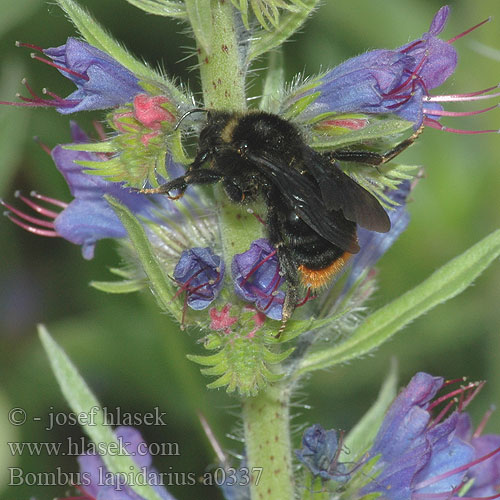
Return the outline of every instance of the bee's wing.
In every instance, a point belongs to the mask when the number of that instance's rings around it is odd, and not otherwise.
[[[391,225],[389,217],[375,196],[370,193],[347,175],[333,162],[326,157],[307,147],[304,151],[304,162],[308,172],[312,175],[319,185],[321,192],[321,196],[328,210],[341,210],[346,218],[369,230],[385,233],[390,230]]]
[[[336,214],[334,209],[328,209],[323,200],[315,182],[306,175],[302,175],[299,171],[286,163],[283,158],[275,158],[271,155],[255,154],[249,152],[246,157],[276,186],[287,203],[304,222],[321,236],[333,244],[351,253],[356,253],[360,250],[350,224],[346,223],[345,218]]]

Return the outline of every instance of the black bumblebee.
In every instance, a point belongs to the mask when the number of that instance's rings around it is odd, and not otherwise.
[[[297,126],[279,116],[260,111],[241,113],[208,110],[207,123],[200,133],[197,155],[183,176],[177,178],[154,189],[143,189],[142,193],[178,193],[173,198],[179,198],[190,184],[211,184],[221,181],[229,199],[238,203],[262,197],[267,205],[266,223],[270,242],[276,248],[281,271],[288,285],[282,316],[283,327],[292,314],[299,300],[300,286],[320,288],[329,282],[351,255],[359,251],[356,232],[357,225],[373,231],[386,232],[390,230],[390,219],[376,198],[341,170],[337,161],[351,161],[373,165],[379,165],[390,160],[415,141],[421,130],[383,155],[366,151],[336,150],[323,154],[316,152],[306,144]]]

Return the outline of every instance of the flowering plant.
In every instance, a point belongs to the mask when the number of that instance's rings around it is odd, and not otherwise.
[[[349,464],[344,457],[344,437],[315,425],[306,431],[297,458],[304,466],[300,475],[295,473],[289,406],[294,389],[307,374],[353,360],[373,351],[414,319],[468,286],[500,253],[500,233],[493,233],[399,298],[369,314],[365,304],[375,289],[374,265],[405,229],[409,219],[406,203],[421,169],[393,162],[427,127],[462,134],[498,132],[447,127],[443,119],[489,111],[497,105],[477,111],[448,111],[447,103],[499,98],[495,85],[479,91],[445,94],[437,90],[454,72],[457,64],[456,42],[484,22],[447,41],[441,38],[451,11],[445,5],[434,15],[427,33],[397,48],[370,50],[312,78],[299,77],[286,85],[278,56],[272,55],[258,108],[250,109],[246,91],[251,68],[259,57],[275,49],[297,31],[318,6],[316,0],[228,2],[128,0],[146,12],[182,20],[189,26],[195,39],[202,90],[199,97],[164,72],[154,71],[125,50],[74,0],[57,0],[80,34],[53,48],[18,43],[35,51],[33,57],[56,69],[77,88],[64,97],[45,89],[42,96],[24,79],[26,91],[17,102],[1,103],[28,108],[51,108],[63,115],[85,111],[100,112],[103,122],[96,124],[94,138],[72,121],[71,142],[46,149],[69,186],[72,199],[68,203],[39,193],[17,196],[35,214],[8,200],[2,202],[11,221],[39,236],[60,237],[81,247],[83,258],[91,260],[102,239],[116,239],[127,264],[114,271],[122,280],[93,282],[94,287],[113,294],[151,289],[161,310],[199,338],[205,352],[187,355],[211,378],[207,386],[233,392],[241,405],[244,431],[243,460],[231,462],[222,451],[218,457],[224,472],[236,467],[236,481],[224,480],[219,485],[226,498],[309,498],[313,493],[328,498],[420,498],[434,494],[447,498],[473,491],[493,495],[499,477],[482,466],[496,459],[496,448],[484,450],[463,413],[463,401],[453,413],[447,406],[429,424],[434,394],[448,383],[423,373],[388,407],[395,394],[393,376],[386,384],[387,389],[372,410],[371,430],[365,420],[345,438],[354,455]],[[133,435],[134,445],[117,458],[104,454],[98,460],[81,457],[82,476],[88,480],[77,485],[85,498],[172,498],[149,470],[150,462],[132,458],[142,439],[128,428],[109,429],[101,412],[94,425],[84,428],[94,443],[119,443],[122,434]],[[100,406],[75,368],[43,327],[40,336],[65,397],[76,415]],[[235,142],[246,122],[279,124],[264,136],[274,146],[293,135],[284,160],[260,144],[257,157],[250,138]],[[393,456],[406,454],[417,461],[407,472]],[[383,439],[391,432],[404,434],[392,449]],[[95,478],[96,469],[116,479],[104,485]],[[218,446],[208,422],[203,425],[216,450]],[[460,392],[466,402],[471,398],[468,386]],[[297,157],[294,141],[299,141],[303,158]],[[121,490],[122,474],[132,473]],[[134,482],[142,473],[148,480]]]

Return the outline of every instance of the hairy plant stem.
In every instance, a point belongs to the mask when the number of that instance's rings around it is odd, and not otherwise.
[[[251,491],[253,500],[271,499],[276,500],[290,500],[294,498],[294,486],[292,470],[289,419],[289,406],[290,392],[288,388],[276,383],[254,397],[248,398],[243,402],[243,415],[247,460],[251,478]]]
[[[252,476],[251,489],[251,499],[259,499],[290,500],[293,496],[293,479],[291,467],[291,446],[289,428],[289,393],[279,385],[270,385],[256,396],[245,398],[243,402],[243,418],[244,422],[247,465]],[[210,16],[211,22],[208,29],[192,30],[200,35],[197,39],[197,46],[205,108],[242,112],[246,109],[245,87],[246,67],[238,46],[238,30],[235,20],[235,10],[230,1],[209,0],[190,0],[186,4],[188,8],[188,14],[197,16],[197,23],[202,24],[207,22],[206,16]],[[264,226],[247,211],[250,205],[240,206],[229,202],[221,187],[217,186],[215,191],[218,207],[218,214],[221,230],[221,241],[225,261],[231,263],[233,255],[246,251],[254,240],[264,235]],[[256,211],[260,211],[262,205],[256,204],[251,207]],[[259,468],[263,468],[259,479]],[[206,12],[208,4],[211,12]]]

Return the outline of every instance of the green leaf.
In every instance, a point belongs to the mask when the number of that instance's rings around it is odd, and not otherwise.
[[[397,383],[398,379],[397,368],[397,364],[394,360],[391,364],[390,370],[380,390],[376,401],[372,406],[351,430],[344,440],[344,445],[339,461],[344,462],[353,462],[365,452],[371,445],[380,427],[382,421],[389,406],[390,406],[397,394]],[[345,450],[349,450],[350,454],[346,454]]]
[[[250,50],[248,59],[251,61],[263,54],[280,45],[297,31],[304,23],[319,3],[319,0],[304,0],[300,7],[295,10],[282,14],[279,19],[279,23],[277,28],[272,28],[270,31],[260,30],[252,36],[252,44]]]
[[[187,16],[186,9],[183,3],[174,1],[164,0],[125,0],[130,4],[146,12],[156,15],[185,19]]]
[[[416,318],[424,314],[437,305],[457,295],[473,282],[500,254],[500,230],[497,230],[466,251],[443,266],[423,282],[397,299],[376,311],[365,320],[349,339],[342,343],[324,350],[311,353],[305,357],[299,368],[298,373],[303,374],[320,369],[328,368],[364,355],[375,349]]]
[[[212,12],[209,1],[205,0],[185,0],[186,9],[189,20],[199,46],[202,48],[206,55],[211,56],[211,47],[213,28]]]
[[[143,280],[126,280],[122,281],[94,281],[90,282],[90,286],[98,290],[108,293],[120,294],[129,293],[135,292],[144,289],[146,285]]]
[[[152,80],[166,87],[174,100],[181,103],[188,103],[187,98],[174,84],[165,77],[149,67],[143,62],[134,57],[128,52],[106,32],[88,12],[77,4],[74,0],[56,0],[59,5],[66,13],[75,26],[88,43],[108,54],[133,73],[140,79]]]
[[[263,89],[263,94],[259,106],[261,110],[271,113],[278,113],[280,105],[279,99],[276,97],[282,95],[284,88],[284,71],[283,54],[281,50],[276,50],[269,54],[268,70],[267,71]]]
[[[108,469],[113,473],[123,473],[128,474],[132,471],[139,477],[141,471],[129,455],[111,452],[120,449],[120,445],[110,426],[105,424],[105,417],[97,400],[75,367],[65,353],[52,338],[44,326],[39,326],[39,335],[50,362],[54,374],[67,401],[75,415],[82,419],[87,418],[88,425],[82,425],[83,429],[97,446],[104,446],[111,451],[100,456]],[[141,485],[139,480],[129,486],[141,497],[148,500],[160,500],[159,495],[148,485]]]
[[[172,298],[175,293],[173,285],[164,275],[163,270],[154,253],[145,231],[141,224],[126,207],[110,196],[106,194],[105,198],[111,205],[123,224],[135,249],[139,259],[154,291],[157,299],[161,307],[165,310],[170,311],[177,316],[177,311],[172,309]]]

